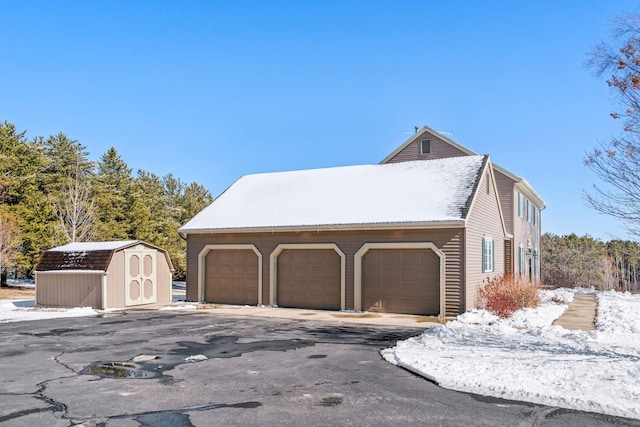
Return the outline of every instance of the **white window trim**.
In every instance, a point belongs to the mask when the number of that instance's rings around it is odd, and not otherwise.
[[[495,243],[493,239],[485,236],[482,240],[482,269],[483,273],[489,273],[495,271]],[[488,251],[490,251],[490,259],[489,257]]]
[[[519,267],[518,270],[520,276],[523,278],[526,272],[526,254],[524,246],[521,245],[517,248],[519,249],[518,258]]]
[[[525,196],[518,192],[518,215],[520,218],[524,218],[525,216],[525,212],[524,214],[525,208]]]

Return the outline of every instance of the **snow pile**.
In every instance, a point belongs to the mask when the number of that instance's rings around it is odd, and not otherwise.
[[[76,317],[97,315],[99,312],[90,307],[82,307],[65,309],[63,308],[33,308],[33,300],[0,300],[0,323],[5,322],[13,322],[20,321],[48,319],[66,317]]]
[[[159,309],[159,310],[163,311],[176,310],[196,310],[197,308],[198,307],[194,304],[181,302],[174,302],[174,304],[170,306],[166,306]]]
[[[205,360],[209,359],[208,358],[207,356],[200,354],[196,355],[189,356],[184,359],[186,362],[193,363]]]
[[[398,342],[396,346],[382,351],[383,357],[389,362],[408,369],[450,389],[509,399],[633,418],[640,418],[640,388],[637,383],[640,373],[640,296],[611,292],[599,294],[599,318],[597,331],[571,331],[550,324],[567,308],[552,301],[569,301],[569,290],[557,290],[541,296],[544,302],[540,308],[517,311],[512,318],[503,320],[483,310],[472,311],[445,325],[437,325],[417,337]]]

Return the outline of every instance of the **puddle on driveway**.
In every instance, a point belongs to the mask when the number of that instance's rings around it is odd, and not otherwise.
[[[247,343],[238,343],[238,336],[215,336],[207,339],[205,343],[190,341],[178,342],[179,348],[173,349],[166,354],[152,355],[139,355],[127,361],[101,361],[90,364],[80,372],[85,375],[95,375],[105,378],[127,379],[142,378],[140,379],[162,377],[165,371],[169,371],[179,365],[187,363],[195,363],[209,359],[238,357],[246,353],[258,351],[286,351],[314,345],[314,341],[296,339],[284,340],[259,341]]]
[[[105,363],[100,363],[87,367],[82,373],[90,374],[108,378],[154,378],[158,376],[152,372],[140,369],[140,368],[137,364],[124,362],[107,362]]]

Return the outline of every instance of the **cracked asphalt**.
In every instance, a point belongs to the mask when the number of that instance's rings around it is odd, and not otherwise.
[[[640,421],[479,396],[446,390],[382,360],[378,352],[401,339],[418,334],[421,330],[371,326],[209,314],[153,311],[129,311],[97,317],[70,318],[0,324],[0,364],[2,375],[0,386],[0,424],[10,426],[189,426],[238,425],[368,426],[383,425],[460,426],[640,426]]]

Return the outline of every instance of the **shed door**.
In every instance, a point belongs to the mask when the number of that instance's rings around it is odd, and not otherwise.
[[[155,303],[157,299],[156,288],[156,251],[151,250],[147,251],[125,251],[125,301],[127,306],[147,304]]]
[[[277,279],[277,305],[284,307],[335,310],[340,310],[341,304],[341,258],[334,250],[297,250],[285,250],[278,256]]]
[[[205,302],[238,305],[258,305],[258,276],[260,266],[258,260],[258,256],[252,250],[236,249],[228,250],[212,250],[206,255],[205,264],[205,293],[204,298]]]
[[[362,309],[369,311],[425,315],[438,315],[440,310],[440,259],[431,249],[375,249],[367,252],[362,259]]]

